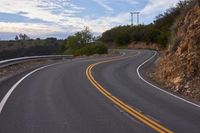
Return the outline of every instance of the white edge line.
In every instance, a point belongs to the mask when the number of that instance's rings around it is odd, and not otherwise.
[[[0,103],[0,115],[2,111],[4,106],[6,103],[8,99],[12,93],[21,82],[26,78],[32,74],[38,71],[51,66],[55,65],[57,64],[49,64],[51,65],[47,65],[36,69],[32,71],[23,77],[11,87],[11,88],[6,94],[3,98],[1,102]]]
[[[157,51],[156,50],[153,56],[152,56],[137,67],[137,74],[139,77],[141,79],[146,83],[151,86],[161,91],[170,95],[183,101],[193,105],[199,108],[200,108],[200,105],[196,104],[185,99],[173,94],[169,92],[164,90],[164,89],[159,88],[159,87],[154,85],[147,81],[141,76],[140,72],[139,72],[141,67],[152,59],[157,55]]]

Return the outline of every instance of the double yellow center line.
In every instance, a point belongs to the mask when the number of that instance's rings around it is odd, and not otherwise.
[[[114,61],[120,60],[128,58],[129,57],[124,57],[120,58],[115,58],[110,60],[102,61],[92,64],[91,65],[87,67],[86,71],[86,75],[89,80],[95,87],[98,91],[99,91],[106,97],[111,101],[125,112],[129,114],[131,116],[137,119],[150,127],[156,131],[160,133],[172,133],[172,131],[171,131],[162,125],[147,117],[141,113],[131,107],[116,97],[114,96],[99,84],[94,78],[92,74],[92,69],[96,66],[100,64],[101,64]]]

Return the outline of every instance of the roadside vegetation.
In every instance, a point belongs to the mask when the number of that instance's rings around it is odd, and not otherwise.
[[[16,40],[4,41],[0,41],[0,58],[1,60],[11,58],[15,58],[25,56],[45,55],[56,54],[62,54],[63,52],[63,50],[64,40],[58,40],[55,38],[40,39],[38,38],[34,40],[35,39],[20,39],[16,37],[18,39]]]
[[[0,59],[14,58],[22,56],[44,55],[51,54],[72,54],[76,56],[84,55],[103,54],[107,54],[107,48],[127,48],[131,44],[135,45],[138,44],[144,44],[150,47],[156,47],[164,49],[168,48],[175,49],[178,45],[181,39],[175,36],[175,29],[177,22],[186,11],[189,10],[191,4],[195,0],[188,0],[186,1],[180,1],[177,6],[169,9],[164,13],[157,16],[154,22],[150,24],[146,25],[138,25],[132,26],[128,25],[115,27],[103,33],[99,39],[95,38],[89,30],[90,29],[86,28],[82,31],[78,32],[64,40],[59,40],[55,38],[40,39],[40,38],[35,39],[31,39],[30,37],[25,34],[20,34],[15,37],[15,40],[9,41],[0,41]],[[140,46],[136,45],[138,46],[134,48],[140,48]]]
[[[106,54],[108,50],[107,49],[106,45],[99,41],[97,41],[88,28],[85,28],[85,29],[71,36],[64,40],[59,40],[55,38],[39,39],[41,38],[32,39],[25,34],[18,34],[20,35],[15,37],[15,40],[5,41],[0,41],[0,60],[12,58],[14,58],[26,56],[45,55],[60,54],[68,54],[78,56],[85,55],[90,56],[88,55],[99,54]]]
[[[176,22],[180,19],[181,15],[182,14],[183,14],[185,10],[188,10],[189,6],[193,1],[188,0],[186,1],[180,1],[177,5],[176,7],[172,7],[162,14],[160,14],[156,17],[154,22],[150,24],[146,25],[141,25],[131,26],[129,25],[125,26],[121,26],[115,27],[103,33],[101,38],[99,39],[103,42],[109,44],[113,44],[117,47],[122,46],[126,46],[131,43],[133,42],[137,43],[140,42],[144,42],[148,45],[156,44],[160,47],[163,48],[167,48],[173,43],[178,41],[178,39],[175,39],[173,35],[174,35],[174,28],[176,24]]]
[[[97,41],[96,40],[94,36],[92,34],[87,27],[85,29],[81,31],[76,33],[72,36],[69,36],[66,40],[65,50],[65,54],[71,54],[76,56],[87,55],[87,56],[95,54],[106,54],[108,51],[106,45],[101,42]]]
[[[113,43],[117,46],[122,46],[130,44],[132,42],[146,42],[149,44],[156,43],[160,45],[162,47],[166,47],[166,46],[168,42],[169,33],[167,32],[162,31],[156,28],[154,24],[149,24],[151,25],[147,25],[129,26],[122,26],[116,27],[103,33],[101,38],[99,39],[102,41],[106,43]]]

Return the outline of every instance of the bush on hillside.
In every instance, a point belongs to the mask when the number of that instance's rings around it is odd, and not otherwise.
[[[88,55],[99,54],[106,54],[107,52],[107,48],[104,44],[97,42],[95,42],[94,38],[88,29],[89,28],[85,28],[83,31],[79,32],[78,32],[74,35],[73,36],[69,36],[66,41],[66,48],[65,53],[68,54],[72,54],[76,56],[85,55],[90,56]]]
[[[88,56],[95,54],[107,54],[108,50],[107,52],[107,47],[103,44],[89,44],[81,48],[76,50],[74,53],[75,56],[87,55]]]
[[[157,16],[153,24],[146,25],[128,26],[121,26],[115,27],[103,33],[101,38],[99,39],[102,41],[106,43],[113,43],[118,45],[119,46],[123,45],[127,45],[132,42],[145,42],[148,44],[152,44],[154,43],[159,44],[160,47],[166,48],[168,45],[173,35],[172,28],[179,17],[180,19],[181,14],[188,10],[188,9],[193,2],[194,4],[194,0],[189,0],[185,1],[180,1],[177,5],[176,7],[173,7],[169,9],[164,13]]]
[[[99,39],[102,41],[106,43],[108,43],[113,42],[119,46],[126,45],[132,42],[142,42],[153,43],[157,43],[161,44],[162,47],[165,47],[168,42],[168,37],[171,35],[166,32],[161,31],[158,29],[152,24],[148,25],[144,25],[132,26],[122,26],[116,27],[103,33],[101,38]]]

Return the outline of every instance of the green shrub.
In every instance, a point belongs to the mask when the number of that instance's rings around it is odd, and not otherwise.
[[[88,55],[99,54],[105,54],[109,51],[107,51],[107,47],[102,43],[100,42],[96,42],[90,31],[89,31],[87,27],[83,30],[83,31],[75,33],[75,35],[71,36],[68,37],[66,41],[65,50],[64,54],[72,54],[76,56],[85,55],[90,56]]]
[[[107,52],[107,47],[103,44],[89,44],[85,45],[85,46],[81,48],[76,50],[74,53],[75,56],[87,55],[88,56],[95,54],[107,54],[108,50]]]
[[[101,43],[97,43],[95,46],[95,53],[100,54],[107,54],[108,53],[108,49],[105,44]]]
[[[122,26],[116,27],[103,33],[101,39],[99,39],[105,43],[112,42],[113,42],[116,44],[120,45],[118,46],[125,45],[126,45],[130,43],[131,42],[139,42],[156,43],[160,44],[161,47],[167,47],[165,46],[169,43],[168,42],[170,35],[168,31],[162,31],[156,28],[153,24],[149,24],[149,25],[128,26]]]

